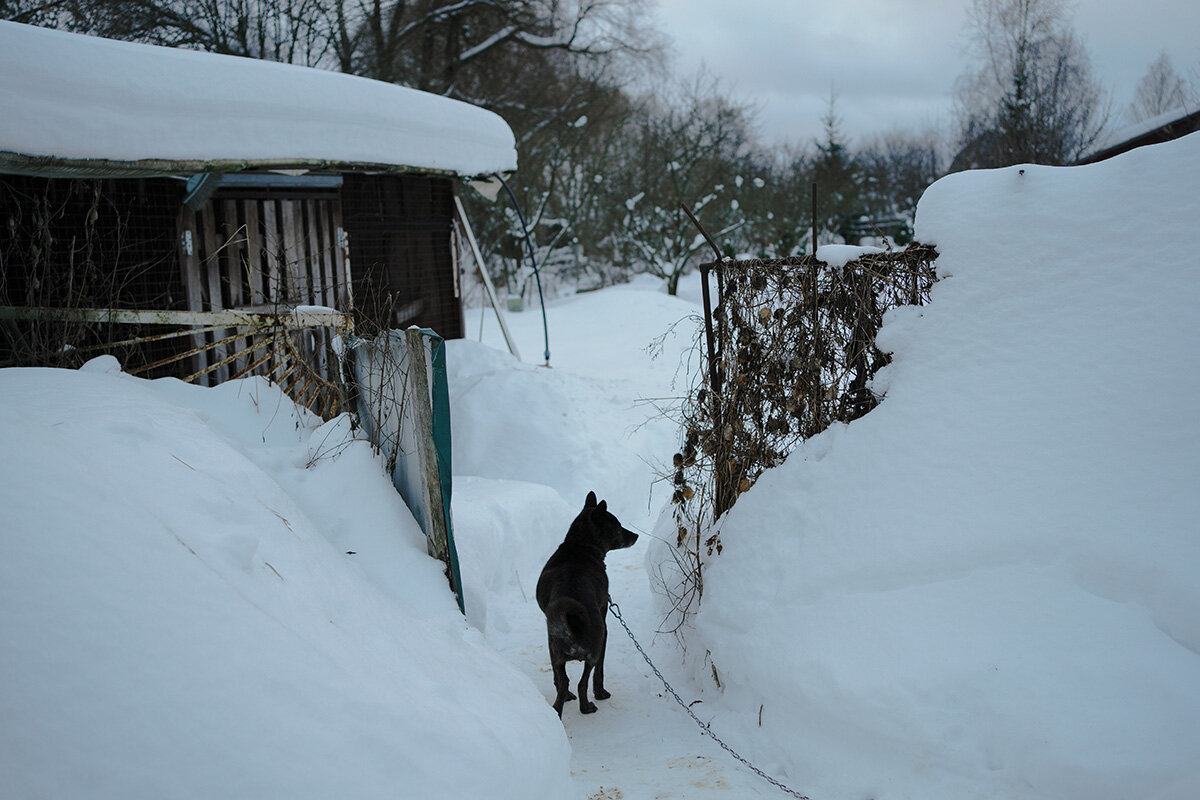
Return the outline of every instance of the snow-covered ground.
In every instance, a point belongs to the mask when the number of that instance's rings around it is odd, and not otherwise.
[[[322,425],[259,378],[210,389],[170,380],[149,382],[121,374],[114,359],[104,356],[79,370],[13,369],[0,370],[0,481],[3,515],[0,551],[0,795],[6,798],[252,798],[539,797],[552,800],[569,795],[568,745],[557,719],[530,684],[463,622],[437,562],[424,555],[424,538],[364,441],[347,441],[344,420]]]
[[[949,176],[926,192],[917,211],[917,237],[939,247],[938,282],[929,307],[899,309],[886,320],[879,341],[896,356],[876,385],[887,397],[871,415],[814,438],[761,480],[720,525],[724,549],[705,574],[705,599],[689,641],[695,674],[706,677],[714,665],[724,688],[703,691],[715,724],[816,797],[1200,798],[1200,334],[1200,264],[1193,240],[1200,214],[1200,135],[1083,168],[1022,167]]]
[[[455,442],[455,530],[467,594],[468,617],[500,652],[527,675],[550,703],[554,696],[543,620],[532,593],[542,566],[562,538],[589,490],[598,491],[625,525],[644,534],[635,548],[612,552],[607,559],[611,596],[658,665],[689,701],[700,698],[689,682],[673,636],[654,636],[661,622],[647,576],[645,559],[652,526],[670,494],[668,482],[656,482],[677,447],[677,429],[669,414],[696,363],[691,348],[700,322],[696,303],[664,294],[658,281],[643,280],[553,303],[548,308],[552,368],[518,363],[508,355],[470,340],[447,343]],[[563,726],[572,745],[571,767],[582,797],[598,800],[742,798],[773,797],[777,791],[732,761],[693,724],[666,693],[617,623],[610,618],[605,684],[613,696],[594,715],[582,716],[572,702],[564,709]],[[540,362],[544,338],[540,309],[506,316],[520,352]],[[466,328],[478,335],[482,318],[483,340],[501,348],[503,340],[490,310],[475,309]],[[568,663],[568,674],[577,680],[580,664]]]
[[[454,435],[454,515],[469,618],[464,623],[414,524],[364,443],[348,441],[343,421],[319,426],[258,380],[207,389],[122,376],[108,358],[79,371],[0,370],[0,783],[5,797],[294,797],[733,798],[782,796],[699,734],[613,622],[605,680],[613,695],[595,715],[554,714],[544,624],[532,595],[537,573],[591,489],[644,538],[608,559],[613,595],[651,655],[697,714],[746,756],[814,799],[1148,798],[1178,800],[1200,796],[1200,532],[1196,257],[1189,251],[1200,212],[1200,135],[1084,168],[1007,170],[951,176],[929,190],[918,211],[918,234],[943,252],[931,305],[891,314],[881,336],[897,357],[878,385],[888,396],[870,416],[817,437],[757,483],[721,525],[724,551],[707,566],[704,601],[682,656],[672,635],[654,636],[663,611],[648,578],[664,548],[651,534],[668,491],[653,480],[677,447],[670,410],[685,383],[696,326],[695,286],[673,299],[649,281],[552,302],[550,369],[509,358],[489,311],[475,310],[466,327],[485,339],[447,343]],[[541,313],[508,315],[523,355],[541,361]]]
[[[928,307],[893,312],[880,337],[896,359],[876,385],[887,399],[866,418],[818,436],[758,483],[721,525],[724,552],[708,565],[702,609],[687,637],[685,696],[714,728],[751,759],[813,798],[1200,798],[1200,427],[1200,338],[1196,333],[1200,289],[1192,237],[1200,212],[1200,135],[1084,168],[1023,167],[951,176],[930,189],[918,210],[918,238],[940,247],[939,282]],[[494,450],[457,457],[456,472],[526,480],[558,490],[535,504],[564,524],[589,487],[610,495],[626,485],[640,493],[618,499],[637,525],[650,469],[601,472],[607,437],[620,436],[613,405],[627,376],[641,385],[641,396],[670,397],[680,349],[695,327],[678,327],[657,362],[638,355],[642,346],[687,308],[631,289],[585,295],[550,307],[552,371],[525,366],[526,382],[476,361],[477,346],[459,343],[456,412],[493,429],[488,409],[517,410],[503,425],[519,433],[509,461]],[[777,795],[702,741],[614,628],[614,701],[594,718],[565,718],[576,774],[591,793],[614,785],[628,797]],[[504,549],[491,544],[484,559],[495,576],[484,608],[531,626],[518,634],[481,621],[489,639],[551,693],[542,648],[528,644],[539,631],[501,575]],[[665,609],[646,594],[647,574],[635,551],[613,554],[614,595],[641,634],[651,634]],[[635,427],[645,414],[629,416],[631,451],[665,458],[672,431]],[[705,765],[701,786],[637,780],[667,764]],[[509,318],[523,354],[541,352],[540,316],[529,311]],[[669,637],[659,637],[650,652],[678,681],[680,660]],[[515,571],[527,593],[548,545],[540,541]],[[667,557],[661,540],[647,540],[651,573]],[[497,487],[476,482],[464,491],[495,498]],[[614,364],[607,349],[621,341],[624,362]],[[502,341],[484,314],[485,341]]]

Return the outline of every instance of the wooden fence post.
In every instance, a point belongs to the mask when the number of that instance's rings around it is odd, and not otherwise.
[[[447,561],[448,555],[445,518],[441,513],[442,501],[437,459],[432,434],[432,401],[428,375],[428,364],[424,337],[419,329],[411,328],[405,331],[409,363],[409,378],[412,390],[410,397],[417,429],[424,477],[423,481],[426,503],[429,513],[427,534],[430,544],[431,555],[443,561]]]

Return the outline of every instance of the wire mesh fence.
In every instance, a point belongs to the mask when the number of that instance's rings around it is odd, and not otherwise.
[[[0,306],[23,308],[77,309],[102,308],[142,309],[183,307],[184,289],[176,258],[176,212],[182,200],[181,183],[167,180],[60,180],[14,175],[0,176]],[[115,328],[94,321],[59,317],[0,320],[0,366],[76,366],[103,346],[136,338],[141,334],[129,325]],[[155,340],[144,344],[135,355],[132,345],[117,345],[114,355],[151,363],[178,349],[173,341]]]
[[[363,334],[415,326],[432,329],[448,340],[463,336],[462,291],[456,256],[454,190],[449,179],[417,176],[379,176],[346,174],[341,192],[344,221],[353,254],[356,321]]]
[[[927,303],[935,279],[936,250],[916,243],[901,251],[865,254],[842,266],[832,266],[811,256],[769,260],[726,260],[710,266],[716,277],[718,299],[710,319],[712,361],[683,404],[683,447],[674,457],[673,494],[678,573],[671,586],[665,586],[677,609],[676,627],[698,603],[703,589],[701,573],[703,560],[723,548],[714,524],[769,468],[779,465],[799,444],[837,422],[849,422],[869,412],[881,400],[871,389],[871,380],[890,359],[875,343],[885,312],[896,306]]]

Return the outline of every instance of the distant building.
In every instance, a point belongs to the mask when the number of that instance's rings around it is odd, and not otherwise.
[[[1104,137],[1078,160],[1075,164],[1087,164],[1105,160],[1138,147],[1165,142],[1200,130],[1200,109],[1181,107],[1148,120],[1118,129]],[[1000,135],[989,129],[967,143],[954,157],[948,170],[949,173],[984,168],[995,163],[993,155],[1000,146]]]
[[[994,154],[1000,147],[1000,137],[995,131],[987,130],[969,141],[963,147],[953,158],[946,172],[951,173],[977,169],[986,168],[994,163]]]
[[[1077,162],[1077,165],[1099,162],[1139,147],[1166,142],[1200,130],[1200,108],[1181,107],[1153,118],[1116,130]]]

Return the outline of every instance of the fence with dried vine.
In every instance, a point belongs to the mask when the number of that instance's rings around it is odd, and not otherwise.
[[[674,606],[674,629],[696,608],[703,591],[702,570],[704,560],[722,549],[717,522],[766,470],[781,463],[800,442],[825,430],[833,422],[849,422],[869,412],[880,400],[870,389],[871,379],[890,358],[875,343],[884,313],[894,306],[926,303],[934,278],[935,249],[915,243],[904,250],[864,254],[843,266],[832,266],[809,256],[769,260],[726,260],[707,266],[716,276],[717,298],[709,321],[711,362],[683,405],[683,447],[674,457],[674,518],[677,529],[675,558],[677,585],[663,585]]]

